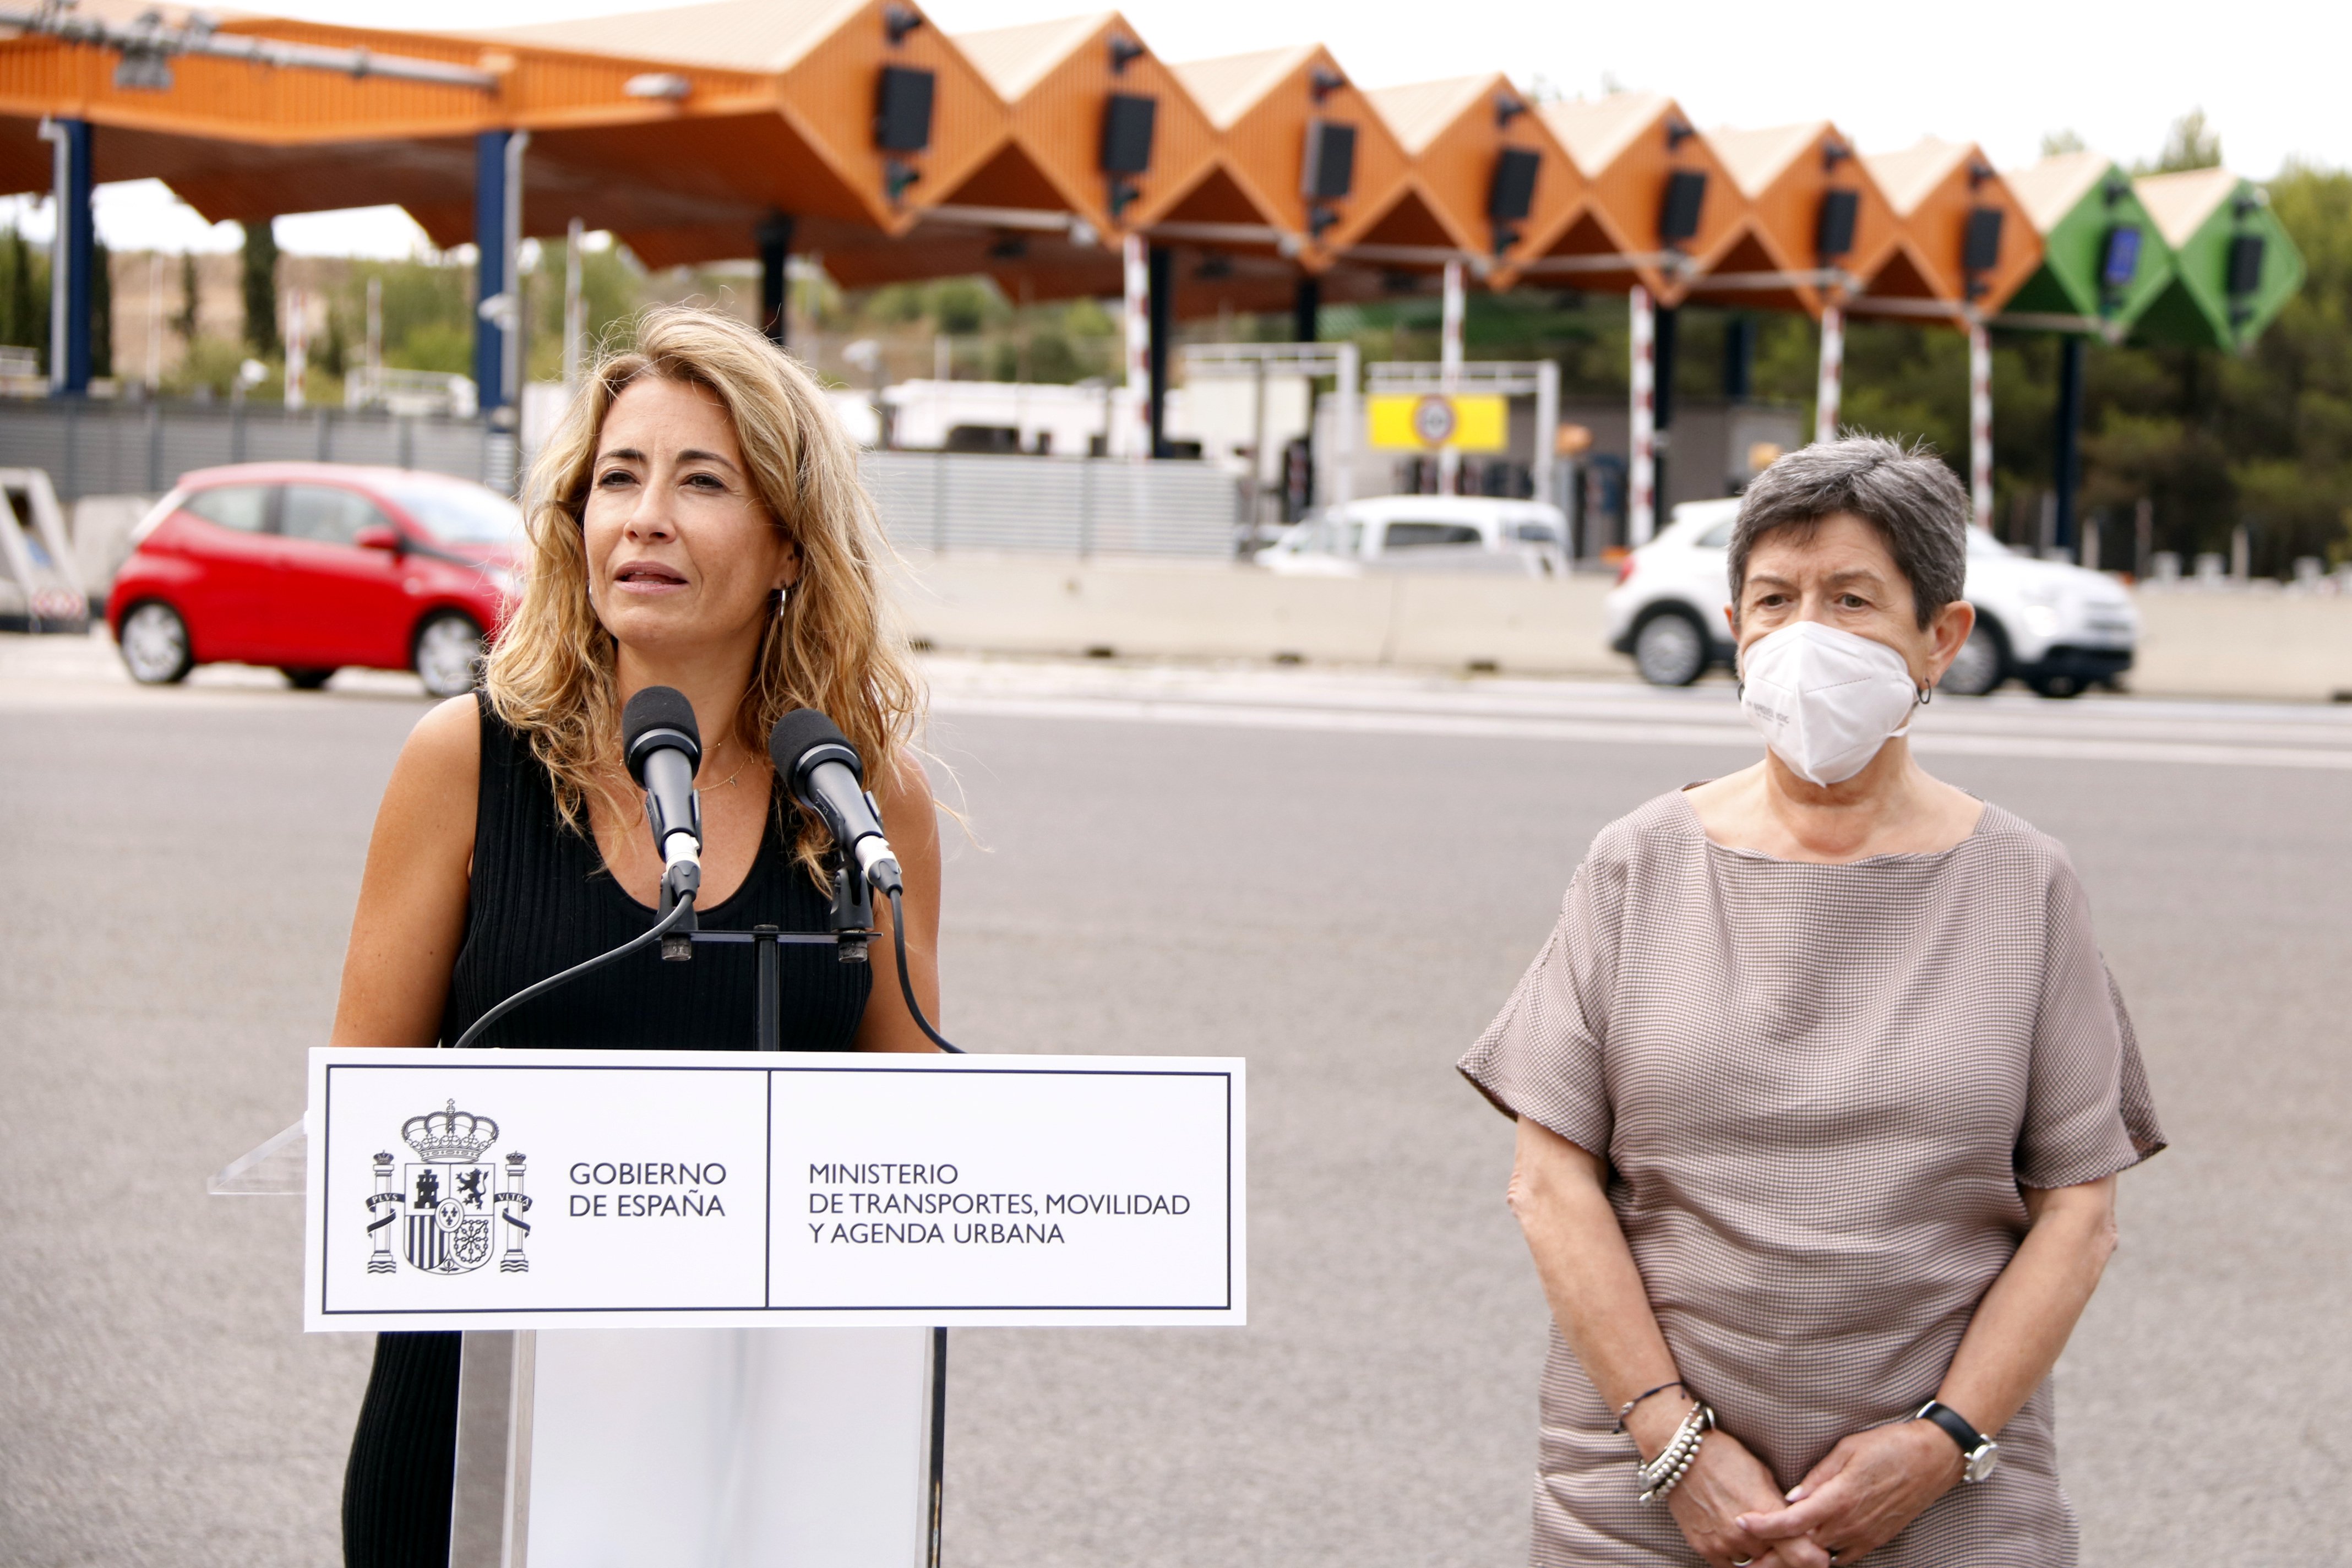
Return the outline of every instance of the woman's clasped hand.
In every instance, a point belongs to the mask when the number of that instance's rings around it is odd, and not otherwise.
[[[1718,1428],[1707,1433],[1690,1468],[1664,1500],[1689,1544],[1706,1562],[1720,1568],[1826,1568],[1832,1563],[1851,1563],[1885,1543],[1961,1479],[1962,1460],[1951,1438],[1927,1422],[1914,1420],[1869,1429],[1843,1439],[1785,1499],[1764,1464],[1732,1435]],[[1664,1449],[1693,1402],[1653,1402],[1661,1408],[1634,1415],[1627,1424],[1645,1458]]]
[[[1770,1471],[1745,1447],[1719,1426],[1703,1437],[1692,1466],[1664,1501],[1690,1546],[1713,1568],[1746,1563],[1784,1568],[1824,1568],[1829,1555],[1801,1534],[1775,1544],[1747,1527],[1747,1521],[1781,1506],[1783,1501]],[[1664,1447],[1692,1402],[1660,1400],[1628,1419],[1628,1426],[1645,1458]]]
[[[1948,1435],[1926,1420],[1913,1420],[1872,1428],[1843,1438],[1779,1505],[1739,1516],[1737,1527],[1772,1548],[1782,1563],[1851,1563],[1891,1541],[1915,1518],[1962,1479],[1961,1454]]]

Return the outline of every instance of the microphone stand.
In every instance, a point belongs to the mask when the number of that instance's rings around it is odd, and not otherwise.
[[[836,846],[826,857],[834,889],[825,932],[786,931],[764,923],[745,931],[701,931],[694,916],[699,868],[690,861],[672,865],[665,871],[656,924],[631,941],[521,990],[483,1014],[455,1043],[455,1048],[469,1047],[489,1025],[525,1002],[657,941],[665,961],[689,961],[694,943],[754,943],[756,953],[756,1050],[781,1050],[781,945],[835,945],[842,963],[868,963],[868,944],[875,934],[871,890],[848,857]],[[935,1325],[930,1331],[929,1472],[927,1479],[926,1568],[940,1568],[942,1529],[948,1330]],[[931,1026],[919,1005],[907,968],[904,917],[898,896],[892,894],[893,928],[901,994],[919,1027],[944,1051],[961,1054]]]
[[[751,944],[755,945],[755,1050],[781,1051],[781,945],[835,945],[840,963],[868,963],[868,944],[876,934],[871,888],[838,844],[826,857],[834,889],[825,932],[786,931],[767,923],[744,931],[703,931],[695,918],[699,867],[692,861],[675,862],[664,871],[656,925],[631,941],[519,991],[480,1016],[458,1038],[454,1048],[467,1048],[494,1022],[520,1005],[656,941],[665,962],[689,962],[694,943]],[[897,892],[891,894],[898,975],[904,1003],[921,1032],[944,1053],[963,1054],[931,1025],[916,998],[908,969],[903,910]]]
[[[781,1051],[781,945],[835,945],[841,963],[867,963],[867,945],[874,935],[871,895],[865,882],[837,847],[826,856],[834,888],[826,932],[787,931],[770,924],[756,925],[745,931],[703,931],[692,926],[690,915],[685,931],[664,937],[664,958],[688,960],[693,943],[754,944],[756,956],[755,1048],[761,1051]]]

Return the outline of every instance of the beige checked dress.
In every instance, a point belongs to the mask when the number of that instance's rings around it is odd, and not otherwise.
[[[2028,1224],[2021,1190],[2085,1184],[2127,1168],[2163,1147],[2131,1026],[2096,947],[2084,893],[2061,847],[2014,816],[1988,805],[1973,834],[1952,849],[1831,865],[1790,862],[1714,844],[1681,794],[1656,799],[1601,832],[1573,879],[1551,938],[1460,1068],[1502,1110],[1528,1117],[1610,1162],[1609,1194],[1679,1372],[1788,1489],[1848,1433],[1905,1415],[1935,1394],[1978,1302],[2015,1252]],[[1632,1448],[1555,1327],[1544,1377],[1532,1561],[1539,1568],[1698,1564],[1666,1509],[1636,1502]],[[2076,1561],[2076,1522],[2056,1475],[2048,1383],[1999,1435],[2002,1463],[1984,1483],[1956,1487],[1865,1563],[1873,1568],[2061,1568]]]

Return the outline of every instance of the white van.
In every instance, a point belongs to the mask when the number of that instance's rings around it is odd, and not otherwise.
[[[1289,574],[1354,575],[1368,570],[1495,572],[1517,575],[1550,576],[1565,571],[1566,519],[1559,508],[1541,502],[1473,496],[1394,495],[1357,500],[1295,525],[1255,559],[1265,569]]]
[[[1969,528],[1965,596],[1979,613],[1975,631],[1940,685],[1955,695],[1982,695],[2014,677],[2045,697],[2071,697],[2131,668],[2139,625],[2137,608],[2121,584],[2105,574],[2063,563],[2041,561],[2011,550],[1980,529]],[[1632,657],[1643,679],[1659,686],[1689,685],[1714,665],[1732,666],[1733,647],[1724,612],[1728,601],[1727,547],[1739,506],[1737,499],[1681,503],[1664,531],[1627,556],[1607,601],[1609,647]]]

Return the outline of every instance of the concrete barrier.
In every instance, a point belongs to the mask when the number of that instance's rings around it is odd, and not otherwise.
[[[900,610],[910,634],[938,648],[1066,656],[1099,652],[1142,658],[1271,659],[1457,669],[1481,666],[1520,674],[1629,676],[1632,663],[1603,646],[1606,577],[1526,578],[1477,575],[1381,574],[1334,578],[1280,576],[1245,564],[1179,560],[1053,561],[1003,556],[910,554],[899,591]],[[2252,590],[2205,592],[2186,589],[2137,594],[2145,631],[2130,688],[2147,694],[2326,700],[2352,690],[2352,596]]]
[[[1527,579],[1479,575],[1370,574],[1356,577],[1291,577],[1235,563],[1139,560],[1078,563],[952,555],[912,560],[899,601],[909,633],[940,648],[1067,655],[1106,650],[1121,656],[1263,659],[1458,668],[1482,662],[1529,673],[1615,673],[1626,664],[1601,646],[1603,578]]]
[[[2129,682],[2132,689],[2147,693],[2327,700],[2352,692],[2352,596],[2269,589],[2216,590],[2176,589],[2139,591],[2135,596],[2144,622],[2138,658]]]

